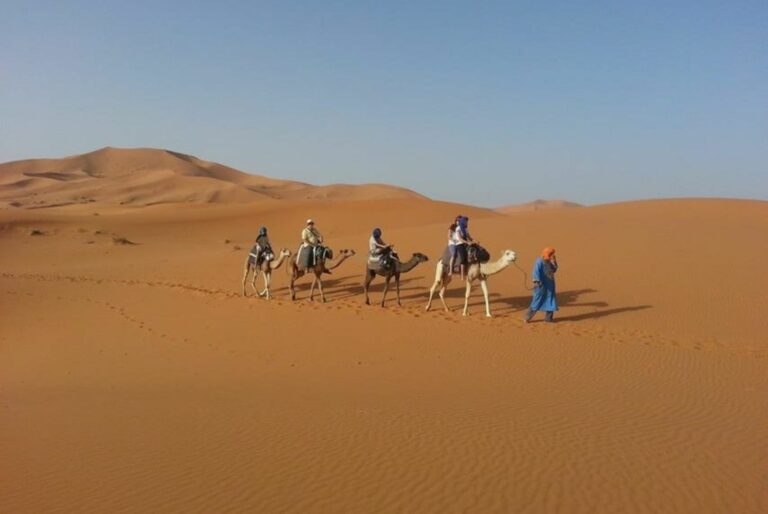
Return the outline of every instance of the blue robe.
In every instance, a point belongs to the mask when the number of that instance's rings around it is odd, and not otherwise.
[[[530,308],[530,312],[543,311],[557,311],[558,307],[556,297],[555,282],[554,275],[558,268],[556,264],[539,257],[534,265],[532,279],[541,283],[540,287],[534,288],[534,293]]]

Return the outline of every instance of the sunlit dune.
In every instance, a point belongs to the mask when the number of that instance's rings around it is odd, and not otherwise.
[[[506,214],[510,214],[522,212],[543,210],[548,209],[560,209],[567,208],[582,207],[582,205],[577,203],[564,200],[547,200],[539,199],[532,202],[521,204],[514,204],[501,207],[494,209],[498,212]]]
[[[0,165],[0,202],[18,207],[37,208],[87,203],[134,205],[142,206],[163,203],[244,203],[275,199],[343,199],[420,198],[418,194],[402,188],[375,184],[359,186],[341,185],[314,186],[300,182],[280,180],[245,173],[229,167],[172,151],[152,149],[120,149],[107,147],[90,153],[59,159],[37,159],[12,162]]]

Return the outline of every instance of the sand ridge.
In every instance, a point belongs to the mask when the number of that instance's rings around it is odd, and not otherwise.
[[[507,205],[494,209],[498,212],[505,214],[511,214],[530,211],[536,211],[550,209],[559,209],[583,207],[583,205],[565,200],[550,200],[538,199],[531,202],[520,204]]]

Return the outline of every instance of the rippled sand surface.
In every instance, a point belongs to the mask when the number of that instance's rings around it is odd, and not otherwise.
[[[765,478],[768,474],[768,320],[768,276],[760,262],[768,247],[768,204],[719,200],[644,202],[510,215],[423,200],[369,201],[286,201],[278,205],[113,207],[84,205],[40,210],[0,209],[0,512],[21,513],[72,512],[274,512],[759,513],[768,511]],[[285,269],[275,271],[272,301],[239,295],[242,265],[257,226],[269,225],[275,246],[294,250],[303,219],[313,216],[335,249],[353,248],[363,255],[370,226],[381,225],[404,257],[419,250],[434,259],[402,277],[403,306],[365,306],[361,294],[363,257],[354,257],[326,277],[327,303],[308,302],[308,279],[299,282],[298,301],[289,302]],[[423,311],[446,223],[460,209],[469,213],[474,233],[496,258],[507,247],[519,252],[519,265],[528,272],[541,246],[556,245],[560,258],[558,324],[521,323],[529,296],[523,276],[514,266],[489,279],[494,319],[484,319],[480,291],[472,293],[470,318],[460,317],[463,288],[455,282],[447,295],[453,312]],[[371,291],[374,304],[381,296],[381,278]],[[116,245],[113,235],[137,243]]]

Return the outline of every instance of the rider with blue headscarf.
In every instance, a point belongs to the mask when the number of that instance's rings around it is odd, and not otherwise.
[[[455,226],[452,225],[453,232],[451,236],[452,244],[455,249],[452,249],[449,270],[449,275],[452,274],[455,260],[458,258],[460,265],[460,269],[462,280],[464,279],[466,271],[466,265],[468,261],[467,256],[467,246],[471,244],[477,244],[468,232],[468,224],[469,218],[465,216],[457,216]]]

